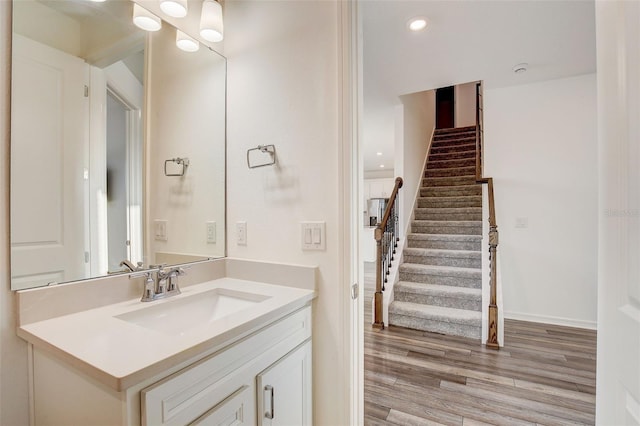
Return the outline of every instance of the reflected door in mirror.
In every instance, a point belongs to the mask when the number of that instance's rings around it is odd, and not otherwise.
[[[85,277],[88,266],[85,256],[85,194],[87,190],[85,171],[87,99],[84,94],[88,66],[80,59],[26,38],[14,34],[14,46],[12,100],[11,208],[12,276],[13,288],[25,288],[53,281],[58,282]]]

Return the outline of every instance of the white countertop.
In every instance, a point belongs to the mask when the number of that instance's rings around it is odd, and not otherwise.
[[[179,295],[151,302],[140,302],[139,298],[84,311],[23,325],[18,328],[18,335],[35,346],[48,351],[98,380],[118,391],[128,388],[169,368],[215,348],[219,348],[244,336],[309,303],[315,296],[315,292],[311,290],[268,284],[225,277],[185,287]],[[246,309],[230,314],[208,324],[198,324],[181,334],[162,332],[134,324],[115,317],[124,313],[168,303],[217,288],[241,291],[268,296],[268,298]]]

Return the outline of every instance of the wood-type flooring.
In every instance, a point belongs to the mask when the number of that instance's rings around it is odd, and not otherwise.
[[[595,410],[596,331],[505,319],[505,345],[499,352],[485,348],[476,340],[411,330],[392,326],[381,331],[370,328],[371,304],[365,302],[365,425],[556,425],[595,424]]]

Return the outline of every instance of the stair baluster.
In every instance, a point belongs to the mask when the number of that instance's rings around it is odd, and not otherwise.
[[[402,177],[397,177],[395,181],[395,185],[386,208],[382,221],[378,225],[374,234],[377,246],[376,261],[376,289],[374,297],[374,321],[373,326],[382,329],[384,328],[383,311],[383,293],[394,258],[399,239],[399,203],[398,192],[404,183]]]

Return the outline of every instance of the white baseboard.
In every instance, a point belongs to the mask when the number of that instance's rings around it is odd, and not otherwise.
[[[531,314],[505,311],[504,316],[505,319],[510,319],[557,325],[572,327],[595,330],[597,329],[597,321],[589,321],[566,318]]]

